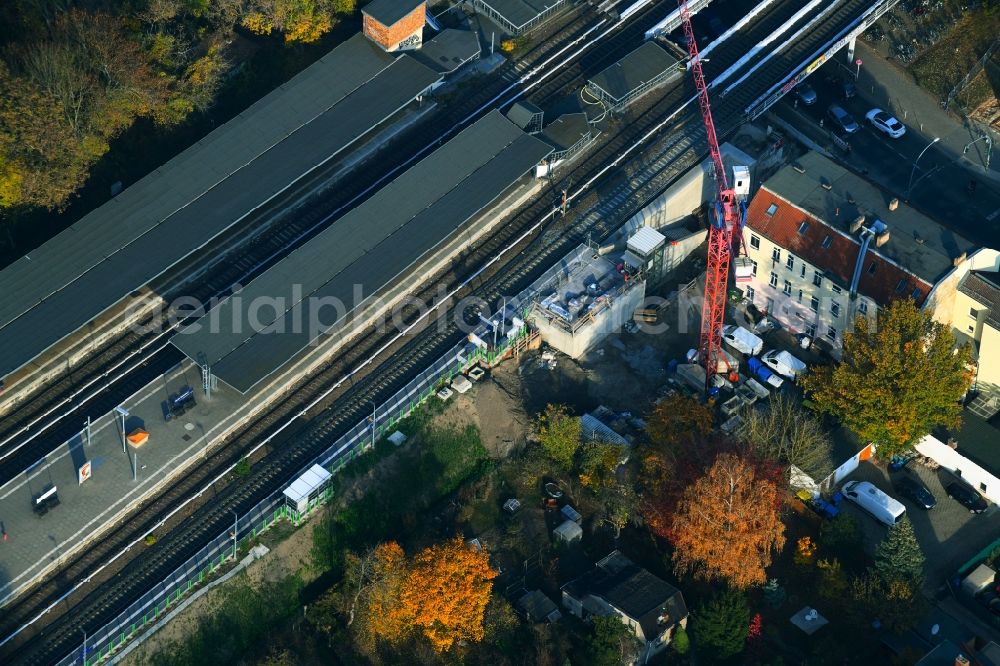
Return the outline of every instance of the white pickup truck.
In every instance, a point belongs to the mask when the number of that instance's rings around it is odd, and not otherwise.
[[[727,325],[722,328],[724,342],[734,349],[748,356],[754,356],[760,353],[763,347],[763,340],[744,327],[733,325]]]

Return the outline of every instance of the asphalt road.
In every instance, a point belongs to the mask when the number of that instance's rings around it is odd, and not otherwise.
[[[861,90],[852,100],[843,100],[835,83],[827,80],[829,75],[846,75],[845,69],[832,65],[817,72],[808,79],[818,96],[817,102],[807,107],[790,95],[776,106],[775,112],[822,146],[830,145],[841,162],[887,189],[937,221],[981,245],[995,247],[1000,239],[1000,187],[993,181],[978,177],[976,169],[966,160],[934,145],[927,147],[934,137],[921,134],[920,128],[907,126],[906,135],[894,140],[871,126],[864,116],[874,106],[864,98]],[[832,103],[841,104],[862,128],[854,135],[845,135],[851,147],[849,154],[833,146],[828,132],[833,126],[826,112]],[[974,191],[969,190],[971,182],[975,182]]]

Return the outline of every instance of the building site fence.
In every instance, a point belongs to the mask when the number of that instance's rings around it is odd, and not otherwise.
[[[160,619],[238,554],[241,547],[246,546],[280,520],[287,520],[297,525],[316,508],[329,500],[333,490],[327,487],[302,515],[286,505],[282,488],[233,521],[237,531],[234,539],[232,527],[219,535],[100,630],[87,637],[86,646],[82,641],[79,648],[58,662],[58,666],[81,664],[88,666],[104,663],[152,624]],[[364,419],[298,473],[289,479],[289,483],[314,464],[320,464],[335,473],[350,461],[370,448],[373,440],[384,436],[458,374],[478,363],[492,365],[529,332],[526,325],[509,337],[505,337],[494,349],[484,349],[464,341],[455,346],[375,410],[374,437],[372,421]],[[483,324],[475,333],[484,340],[492,336],[492,330]]]

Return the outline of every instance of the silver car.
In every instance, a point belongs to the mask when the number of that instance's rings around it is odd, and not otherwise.
[[[851,134],[858,132],[860,127],[849,113],[841,106],[834,104],[829,107],[828,112],[829,118],[841,129],[846,133]]]

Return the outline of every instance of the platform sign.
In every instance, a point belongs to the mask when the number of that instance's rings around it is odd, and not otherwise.
[[[78,469],[78,483],[82,485],[86,481],[91,478],[92,474],[92,465],[91,461],[85,461]]]
[[[828,55],[824,54],[815,59],[806,69],[804,74],[807,76],[810,74],[823,64],[827,59]]]

